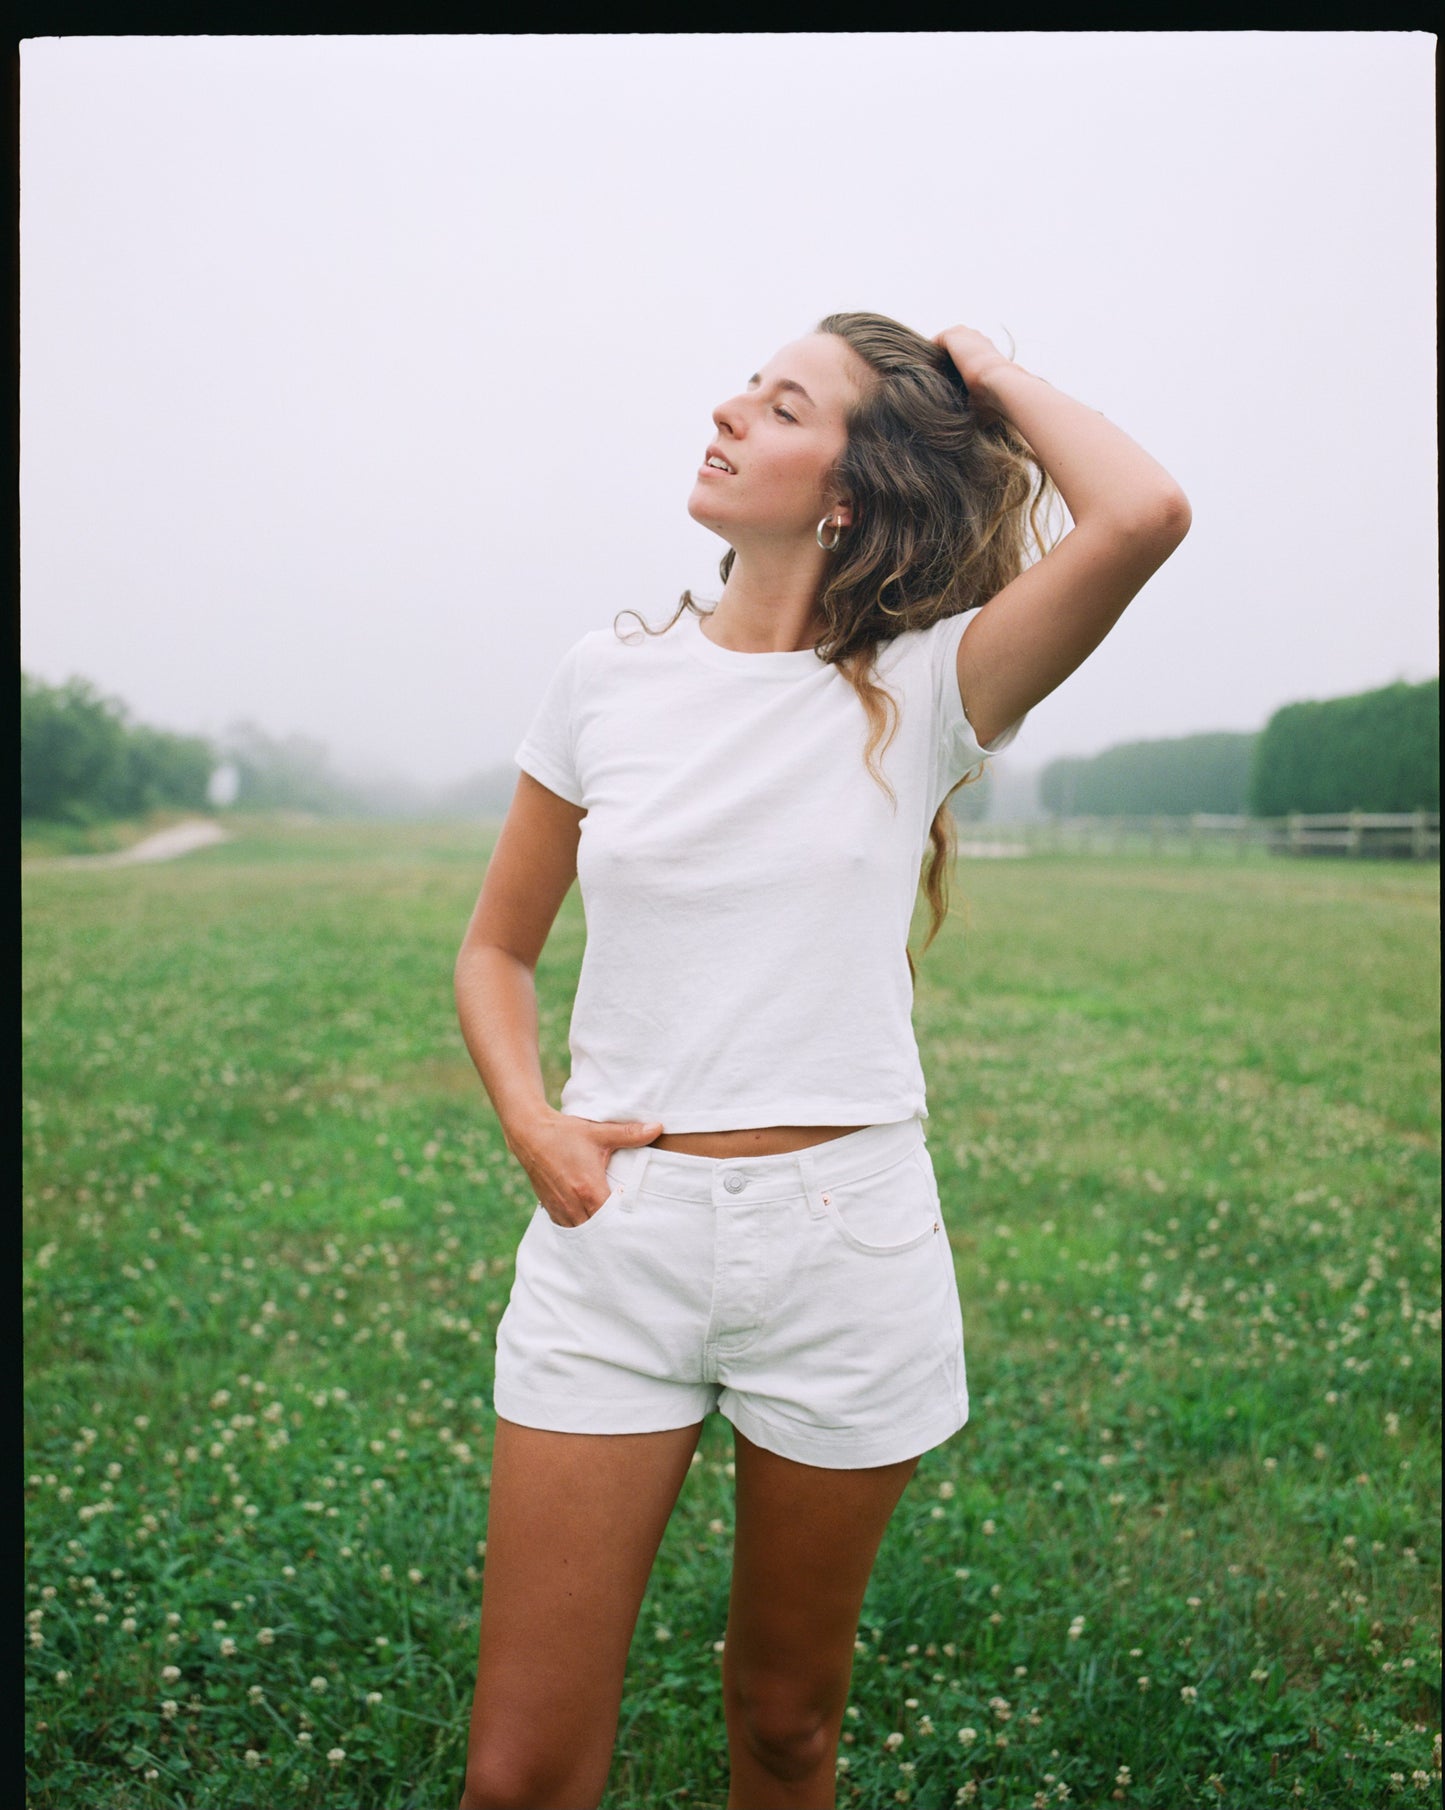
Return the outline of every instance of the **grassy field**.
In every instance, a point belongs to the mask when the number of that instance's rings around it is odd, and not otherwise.
[[[974,1422],[923,1466],[890,1530],[864,1612],[840,1776],[840,1805],[1331,1806],[1439,1800],[1438,870],[1331,862],[1248,865],[1080,858],[965,864],[951,922],[921,964],[916,1016],[930,1084],[929,1136],[958,1261],[969,1343]],[[459,1791],[484,1550],[492,1337],[533,1197],[505,1148],[454,1028],[450,965],[486,859],[481,830],[255,826],[235,841],[163,868],[29,870],[25,877],[25,1214],[28,1803],[43,1807],[452,1806]],[[731,1518],[728,1428],[711,1421],[640,1619],[608,1810],[722,1806],[726,1767],[717,1692]],[[574,892],[540,968],[544,1062],[556,1099],[583,927]]]

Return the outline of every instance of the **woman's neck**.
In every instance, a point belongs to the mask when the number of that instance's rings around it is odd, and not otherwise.
[[[813,647],[822,626],[816,610],[825,554],[809,557],[794,546],[771,557],[754,549],[746,558],[737,553],[718,604],[709,619],[708,637],[719,645],[741,652],[791,651]]]

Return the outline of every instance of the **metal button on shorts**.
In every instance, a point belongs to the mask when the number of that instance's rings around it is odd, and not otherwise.
[[[730,1193],[736,1194],[742,1191],[746,1185],[746,1180],[742,1175],[735,1172],[729,1172],[723,1178],[723,1186]]]

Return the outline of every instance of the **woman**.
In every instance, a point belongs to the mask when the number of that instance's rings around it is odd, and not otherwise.
[[[880,316],[845,313],[780,352],[721,408],[688,508],[728,544],[721,601],[705,615],[687,594],[666,631],[590,632],[570,649],[517,756],[522,772],[457,963],[458,1009],[469,1050],[538,1201],[498,1338],[497,1411],[479,1664],[463,1810],[574,1810],[599,1803],[609,1769],[629,1641],[656,1550],[709,1410],[719,1408],[735,1428],[736,1534],[723,1672],[734,1810],[831,1806],[857,1619],[881,1534],[920,1455],[959,1429],[968,1412],[957,1288],[926,1142],[906,940],[925,845],[934,933],[943,917],[952,791],[1087,657],[1188,529],[1189,506],[1174,480],[1121,432],[959,325],[930,341]],[[572,1070],[558,1111],[548,1106],[539,1061],[534,966],[573,877],[581,884],[589,936],[571,1024]],[[1075,522],[1057,546],[1027,563],[1054,486]]]

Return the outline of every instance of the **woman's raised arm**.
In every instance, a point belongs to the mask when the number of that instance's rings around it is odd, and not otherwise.
[[[1032,450],[1068,507],[1074,526],[1053,549],[980,608],[959,642],[958,675],[964,707],[977,738],[987,743],[1055,689],[1099,644],[1140,589],[1178,546],[1191,524],[1190,506],[1178,484],[1153,458],[1103,416],[1010,361],[984,335],[964,326],[938,334],[977,407],[1006,418]]]

